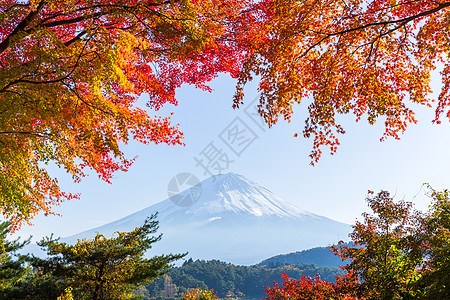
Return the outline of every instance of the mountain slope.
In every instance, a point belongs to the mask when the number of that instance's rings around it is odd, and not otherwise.
[[[257,266],[261,267],[266,266],[282,266],[286,265],[309,264],[314,264],[318,266],[322,266],[337,267],[344,265],[348,263],[332,253],[329,247],[315,247],[315,248],[299,251],[293,253],[283,254],[268,258],[257,264]]]
[[[205,259],[219,259],[238,264],[252,264],[274,255],[334,243],[341,239],[346,240],[351,226],[299,209],[281,199],[268,190],[240,175],[230,173],[223,175],[216,175],[170,198],[121,219],[91,230],[63,239],[68,242],[73,242],[80,238],[91,238],[98,232],[109,236],[116,231],[127,231],[143,224],[144,219],[157,211],[160,223],[160,232],[164,233],[162,241],[158,242],[151,252],[156,254],[174,252],[189,252],[189,257]],[[179,206],[174,203],[187,203],[183,199],[198,200],[190,206]]]

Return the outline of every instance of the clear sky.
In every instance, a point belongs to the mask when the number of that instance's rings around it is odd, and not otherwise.
[[[231,108],[235,82],[224,75],[212,82],[213,93],[203,92],[188,86],[181,88],[177,94],[179,106],[168,106],[158,113],[164,115],[174,111],[173,119],[184,133],[186,146],[144,145],[133,142],[123,148],[128,157],[138,157],[128,172],[116,174],[111,184],[104,183],[93,174],[75,185],[63,171],[53,170],[64,190],[81,193],[81,200],[67,201],[54,209],[60,216],[38,216],[32,222],[34,226],[24,226],[17,234],[26,237],[33,234],[35,240],[52,233],[58,236],[67,236],[108,223],[154,204],[167,198],[167,186],[172,177],[182,172],[190,172],[202,180],[208,177],[201,166],[196,166],[196,159],[206,162],[207,156],[217,151],[219,160],[213,162],[209,172],[217,173],[214,167],[221,166],[221,173],[233,172],[241,174],[267,188],[285,200],[302,209],[340,221],[352,224],[366,208],[365,198],[369,189],[376,191],[383,189],[391,191],[399,199],[403,198],[414,201],[418,209],[425,209],[429,201],[422,183],[428,182],[436,189],[450,188],[450,157],[448,151],[450,144],[450,126],[446,120],[440,126],[431,124],[434,114],[433,110],[418,107],[418,125],[411,125],[399,141],[390,139],[384,142],[379,141],[384,129],[382,119],[374,126],[369,126],[366,121],[354,122],[355,116],[349,115],[341,118],[346,134],[341,137],[341,144],[337,154],[330,156],[326,151],[317,166],[310,166],[309,155],[313,142],[302,137],[294,138],[294,132],[302,132],[307,108],[306,103],[297,106],[291,123],[282,122],[270,129],[261,126],[251,113],[256,103],[251,104],[257,96],[256,85],[247,87],[246,103],[239,111]],[[433,88],[437,90],[440,86],[436,82]],[[238,135],[232,135],[236,128]]]

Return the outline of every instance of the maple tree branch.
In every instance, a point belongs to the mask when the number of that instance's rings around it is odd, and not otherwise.
[[[8,91],[8,88],[18,83],[40,84],[48,84],[60,82],[68,78],[74,70],[74,69],[70,72],[71,73],[64,76],[64,77],[52,80],[40,81],[35,81],[24,79],[27,77],[34,77],[30,75],[25,75],[20,78],[13,81],[8,84],[0,90],[0,92],[3,92]]]
[[[0,90],[0,92],[4,92],[5,91],[10,87],[18,83],[40,84],[48,84],[61,82],[69,78],[73,73],[76,69],[82,57],[88,54],[83,54],[88,42],[88,39],[83,46],[72,69],[65,75],[62,77],[55,79],[51,80],[39,81],[35,81],[24,79],[28,77],[33,77],[35,76],[25,75],[20,78],[10,82]]]
[[[356,14],[341,18],[344,19],[350,19],[363,16],[372,14],[384,11],[389,11],[387,10],[393,9],[397,7],[406,5],[418,2],[423,2],[423,0],[411,0],[411,1],[400,3],[394,5],[386,6],[388,7],[383,7],[369,11],[360,13],[361,14]],[[432,2],[435,4],[440,4],[440,2],[434,1],[429,1]],[[347,4],[346,7],[347,8],[348,8]]]
[[[82,31],[76,36],[70,40],[64,43],[65,46],[68,47],[77,41],[81,39],[81,37],[87,33],[88,32],[84,30]]]
[[[92,18],[93,14],[84,13],[84,11],[102,10],[98,13],[105,15],[115,11],[135,9],[143,5],[141,4],[133,6],[117,5],[106,4],[104,5],[96,4],[98,5],[87,6],[78,8],[72,13],[76,14],[81,12],[86,19],[86,20]],[[50,20],[64,15],[66,14],[63,12],[53,14],[46,18],[42,20],[42,23],[49,24],[55,23],[61,21],[68,21],[78,19],[83,17],[79,17],[70,19],[55,21],[48,23],[44,23]],[[143,6],[145,7],[156,7],[165,5],[170,3],[170,1],[165,1],[161,3],[149,3]],[[58,25],[67,25],[65,23]],[[105,11],[103,11],[104,8],[108,9]],[[75,22],[70,22],[69,25]],[[179,1],[174,1],[177,2]]]
[[[129,7],[127,6],[99,5],[93,5],[95,6],[83,7],[74,12],[81,12],[87,10],[107,8],[109,9],[90,14],[87,14],[77,17],[45,23],[47,21],[59,17],[64,16],[64,13],[56,13],[47,18],[41,20],[40,25],[46,28],[51,28],[59,26],[69,25],[109,15],[115,12],[122,10],[128,11],[137,8],[138,6]],[[24,32],[30,35],[35,29],[35,27],[27,29],[27,27],[39,14],[46,4],[45,0],[42,0],[38,5],[36,9],[30,12],[15,28],[0,44],[0,55],[4,53],[9,47],[12,39],[17,36],[20,32]],[[177,1],[171,1],[167,0],[160,3],[147,3],[145,7],[154,7],[166,5],[172,2],[179,2]],[[83,35],[79,35],[79,37],[66,42],[69,45],[78,40]],[[24,7],[29,5],[19,5]],[[13,9],[11,7],[7,9]]]
[[[2,12],[5,13],[6,13],[16,8],[21,7],[29,7],[30,4],[28,3],[17,3],[7,8]]]
[[[437,12],[447,7],[450,7],[450,2],[446,2],[440,4],[436,7],[427,11],[422,12],[416,15],[411,16],[396,20],[374,22],[336,32],[327,34],[318,41],[309,47],[301,56],[306,56],[307,53],[319,45],[326,40],[334,36],[343,35],[343,34],[362,30],[371,27],[383,25],[383,26],[388,25],[401,23],[395,27],[380,35],[380,37],[388,34],[393,32],[393,31],[397,30],[408,23],[414,20]]]
[[[73,24],[92,19],[107,15],[113,12],[114,11],[105,11],[103,12],[99,12],[88,15],[86,15],[70,19],[68,19],[60,20],[42,24],[43,27],[50,28],[60,26]]]
[[[63,83],[63,85],[64,85],[76,96],[79,101],[83,102],[88,108],[93,108],[91,109],[97,110],[103,113],[112,117],[114,117],[114,115],[112,112],[108,111],[107,111],[88,102],[82,97],[80,96],[78,92],[67,84]],[[77,114],[78,106],[78,102],[77,100],[75,111],[76,115]]]
[[[58,141],[54,138],[55,136],[56,135],[52,136],[52,135],[39,132],[27,131],[2,131],[0,134],[6,134],[4,135],[11,134],[30,135],[32,135],[43,138],[53,141]]]
[[[65,13],[60,13],[47,18],[42,21],[42,25],[47,28],[49,28],[64,25],[68,25],[95,18],[108,15],[115,12],[123,10],[129,12],[135,9],[142,5],[131,6],[117,5],[113,5],[107,4],[109,5],[95,5],[86,7],[82,7],[76,10],[75,9],[75,13],[79,13],[87,10],[91,10],[107,8],[107,10],[94,13],[90,14],[84,14],[80,17],[72,18],[45,23],[47,21],[52,19],[56,17],[63,16]],[[147,7],[151,10],[149,7],[156,7],[165,5],[171,3],[171,1],[164,1],[160,3],[148,3],[144,6]]]
[[[42,9],[45,5],[46,4],[44,0],[42,0],[38,5],[35,10],[31,11],[14,29],[0,44],[0,56],[5,51],[7,50],[10,45],[11,40],[21,32],[25,30],[25,29],[38,15]]]

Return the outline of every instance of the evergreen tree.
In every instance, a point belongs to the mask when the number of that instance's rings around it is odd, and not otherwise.
[[[29,262],[39,274],[48,274],[53,278],[53,282],[64,282],[64,287],[73,287],[73,295],[75,299],[129,299],[133,298],[132,292],[142,285],[147,284],[156,278],[161,276],[167,272],[172,262],[182,258],[185,254],[173,254],[157,256],[150,258],[145,258],[145,252],[150,249],[152,244],[160,240],[162,235],[154,236],[158,228],[158,222],[155,214],[146,220],[144,224],[130,232],[116,232],[112,238],[107,238],[101,234],[90,240],[80,240],[74,245],[59,242],[51,237],[41,240],[38,244],[47,250],[49,258],[44,260],[34,256]]]
[[[7,222],[2,222],[0,225],[0,299],[2,291],[11,287],[17,282],[26,274],[27,270],[23,265],[24,257],[17,254],[17,251],[24,247],[27,243],[28,245],[30,239],[21,242],[17,239],[12,241],[8,241],[7,237],[10,232],[9,227],[10,224]]]

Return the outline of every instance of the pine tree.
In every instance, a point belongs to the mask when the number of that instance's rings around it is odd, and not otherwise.
[[[24,257],[17,254],[17,251],[24,247],[27,243],[28,245],[30,239],[21,242],[17,239],[12,241],[8,241],[7,237],[10,232],[9,228],[10,224],[7,222],[2,222],[0,225],[0,300],[3,290],[10,288],[12,286],[24,276],[27,271],[23,264],[24,260]]]
[[[39,274],[50,274],[55,282],[64,282],[66,287],[72,287],[74,298],[90,299],[94,300],[105,299],[129,299],[133,298],[132,292],[142,285],[146,284],[168,272],[170,266],[173,261],[183,258],[186,254],[173,254],[156,256],[149,258],[145,258],[146,251],[150,249],[152,244],[160,240],[162,235],[154,236],[158,228],[158,222],[155,215],[151,215],[141,227],[136,227],[132,232],[116,232],[112,238],[106,238],[103,234],[98,234],[91,240],[78,240],[74,246],[56,240],[51,237],[42,240],[37,244],[46,249],[49,258],[44,260],[33,256],[30,263]]]

